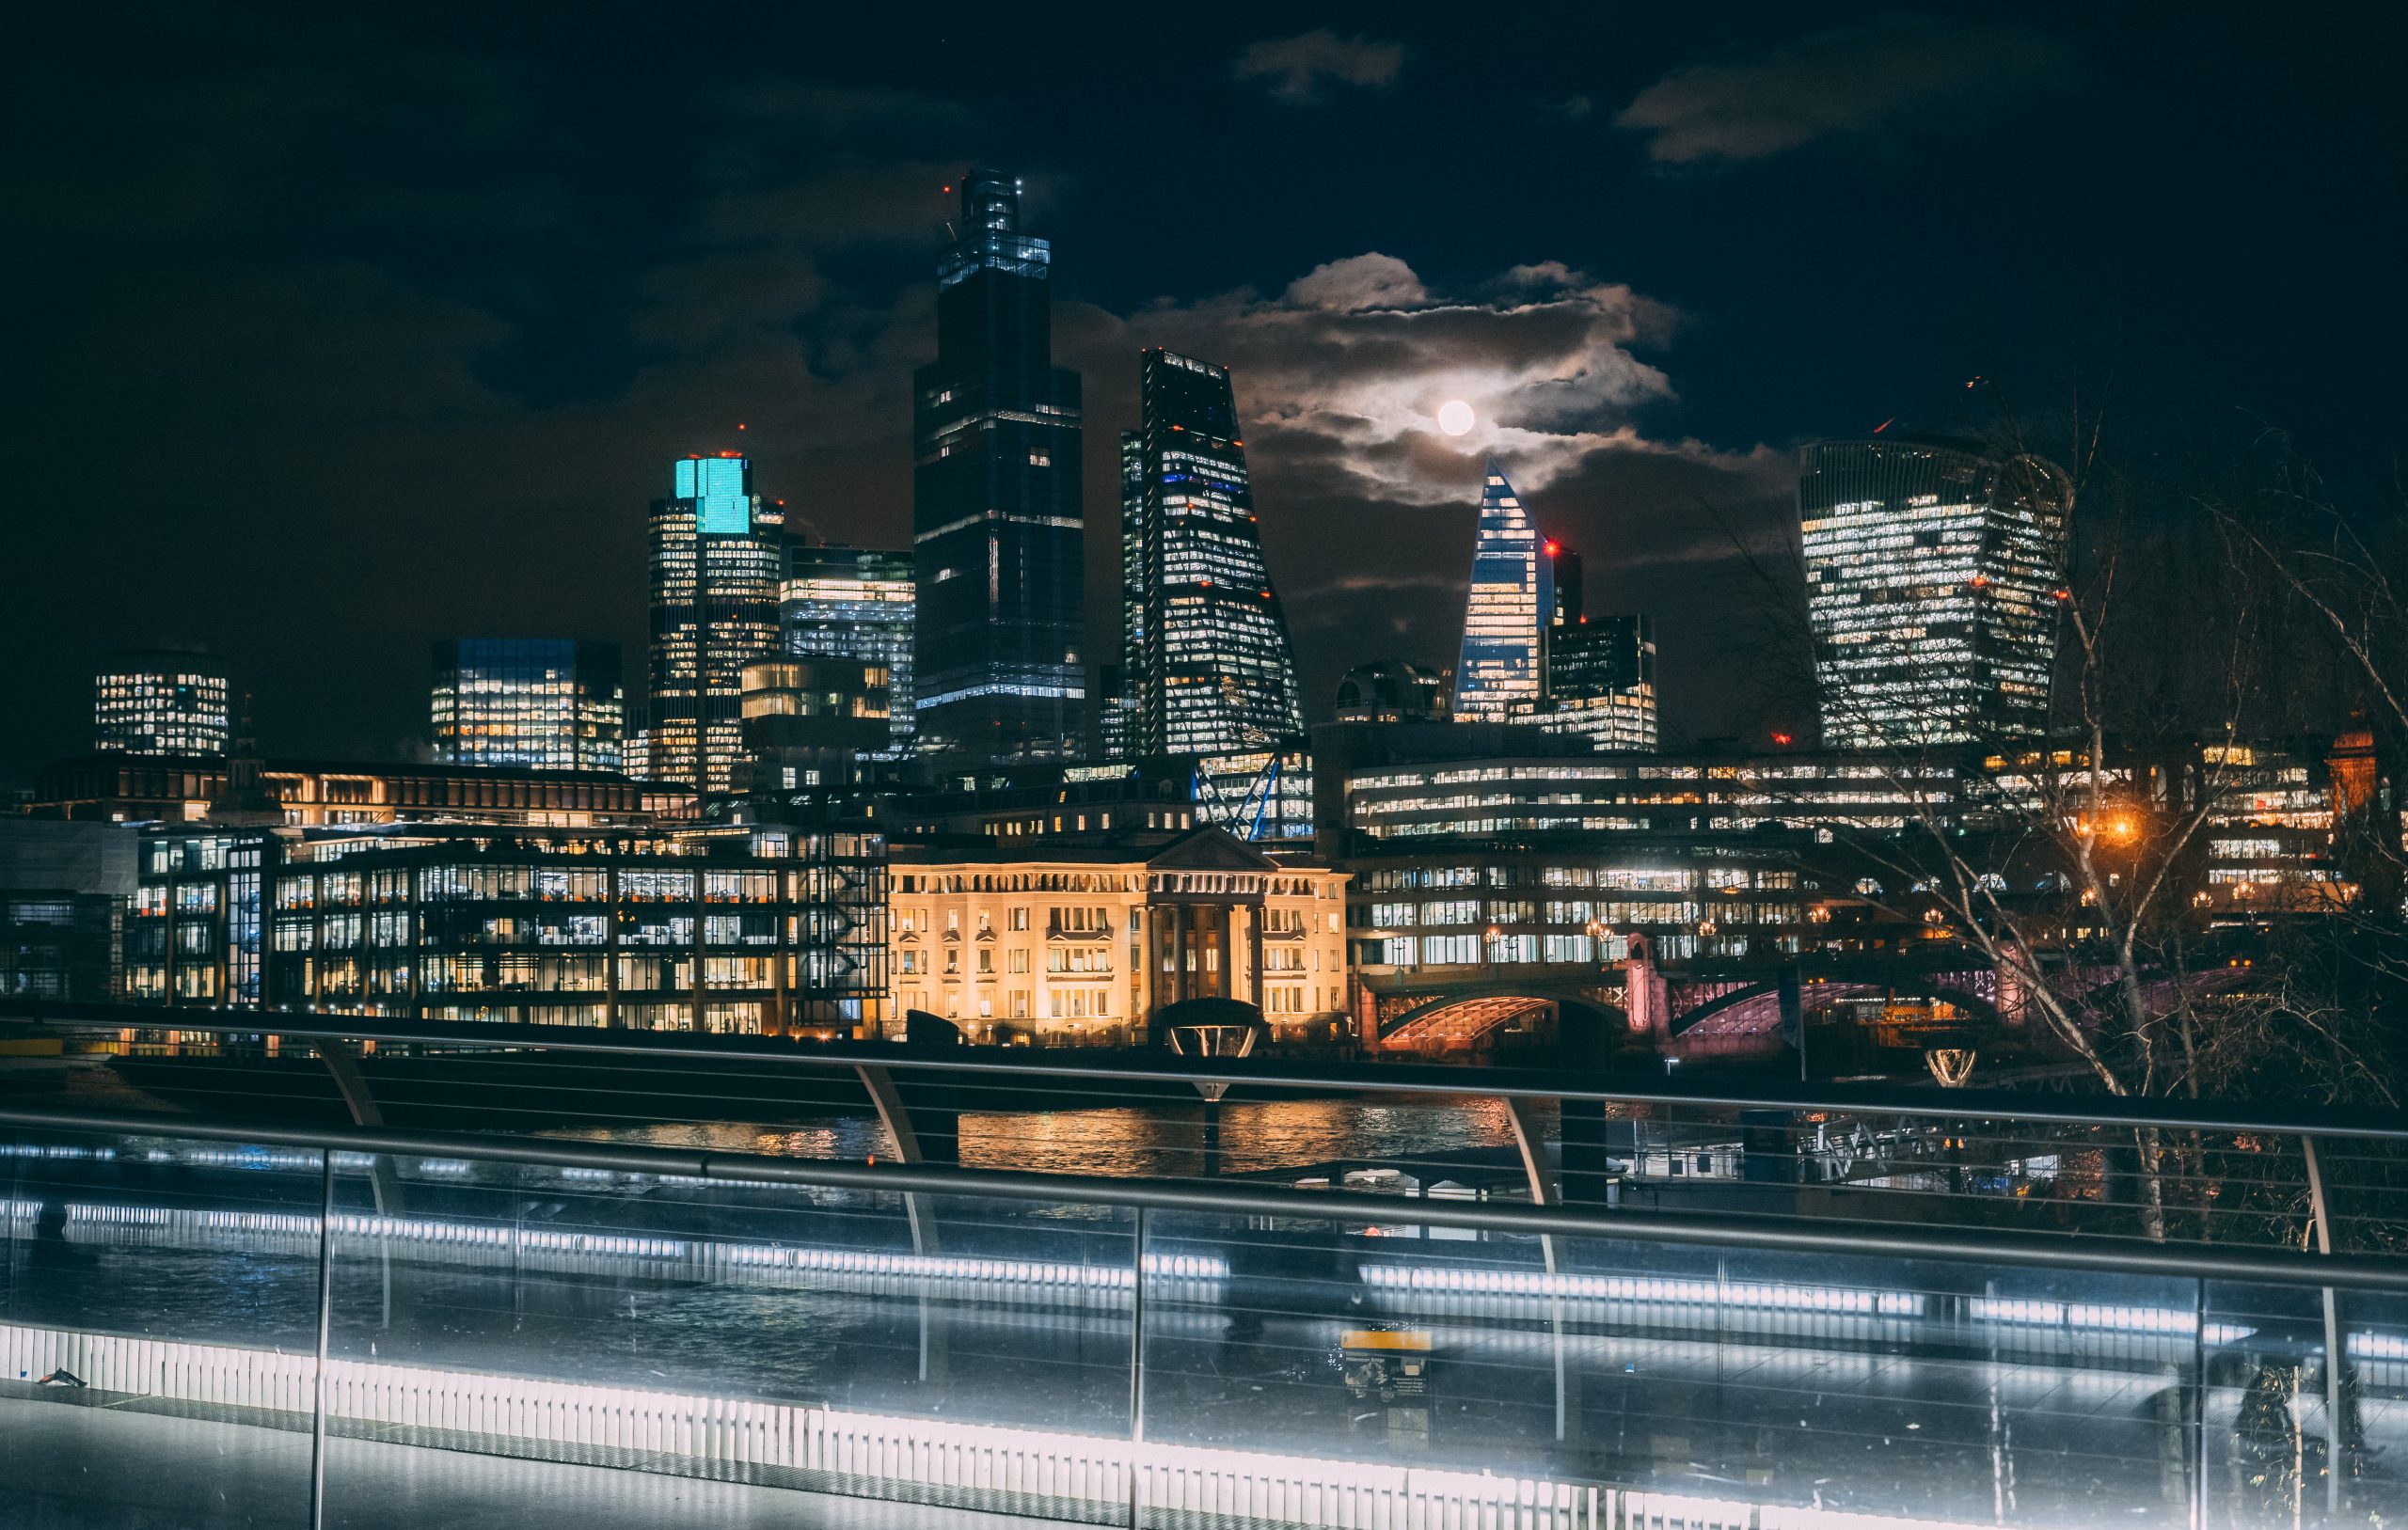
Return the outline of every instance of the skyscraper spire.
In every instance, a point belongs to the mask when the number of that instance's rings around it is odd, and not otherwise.
[[[1500,721],[1537,710],[1544,689],[1544,628],[1554,609],[1550,563],[1537,529],[1496,461],[1487,463],[1479,514],[1454,702],[1454,716],[1460,720]]]

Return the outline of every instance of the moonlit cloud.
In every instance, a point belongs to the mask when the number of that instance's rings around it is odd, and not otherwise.
[[[1291,38],[1259,41],[1249,45],[1232,66],[1232,76],[1240,82],[1264,84],[1274,99],[1289,105],[1308,106],[1321,99],[1324,83],[1335,82],[1364,87],[1385,87],[1395,83],[1405,59],[1402,43],[1375,41],[1362,37],[1341,38],[1324,27]]]
[[[1678,326],[1678,315],[1666,305],[1555,261],[1513,266],[1464,296],[1437,292],[1402,260],[1374,252],[1326,262],[1293,281],[1275,298],[1243,290],[1190,304],[1160,303],[1128,317],[1125,326],[1141,340],[1192,350],[1234,367],[1253,452],[1283,472],[1402,504],[1459,503],[1487,456],[1508,462],[1518,487],[1535,492],[1597,453],[1670,453],[1713,459],[1718,453],[1695,441],[1656,439],[1640,428],[1637,416],[1675,397],[1667,373],[1637,352],[1664,347]],[[1471,405],[1474,427],[1461,438],[1443,435],[1435,418],[1442,404],[1459,399]]]
[[[1616,119],[1620,126],[1647,134],[1649,159],[1670,166],[1761,160],[1830,138],[1877,139],[1893,133],[1957,127],[1978,120],[2013,97],[2068,87],[2083,74],[2078,60],[2058,41],[2017,26],[1893,15],[1869,24],[1814,34],[1748,60],[1697,65],[1674,71],[1640,92]]]

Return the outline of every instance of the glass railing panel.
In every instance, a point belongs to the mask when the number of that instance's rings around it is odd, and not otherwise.
[[[12,1130],[0,1134],[0,1521],[32,1523],[275,1527],[309,1524],[321,1169],[315,1151],[140,1137]]]
[[[1220,1257],[1230,1272],[1218,1292],[1147,1291],[1142,1413],[1147,1449],[1169,1464],[1146,1491],[1158,1523],[1193,1510],[1203,1463],[1182,1477],[1176,1463],[1229,1455],[1287,1459],[1296,1474],[1408,1498],[1439,1474],[1492,1474],[1508,1490],[1547,1504],[1619,1490],[1766,1513],[1818,1510],[1930,1523],[2075,1527],[2189,1523],[2196,1283],[2185,1278],[1991,1270],[1954,1262],[1741,1251],[1619,1240],[1475,1235],[1415,1222],[1410,1201],[1377,1222],[1159,1213],[1149,1216],[1148,1256]]]
[[[1092,1523],[1124,1520],[1133,1243],[1128,1214],[1064,1205],[927,1197],[413,1157],[378,1159],[339,1175],[327,1496],[331,1523],[402,1491],[431,1514],[473,1482],[515,1480],[509,1458],[603,1471],[715,1479],[753,1496],[744,1514],[777,1512],[779,1496],[800,1492],[892,1499],[957,1513],[999,1512]],[[395,1470],[394,1453],[421,1452],[414,1473]]]
[[[2202,1441],[2203,1522],[2211,1525],[2365,1525],[2400,1522],[2408,1513],[2408,1298],[2337,1288],[2328,1312],[2325,1291],[2218,1282],[2209,1284]],[[2337,1375],[2328,1369],[2328,1334],[2339,1336],[2344,1362]]]

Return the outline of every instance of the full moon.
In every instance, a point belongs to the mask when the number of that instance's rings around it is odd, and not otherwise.
[[[1459,399],[1441,404],[1436,416],[1438,425],[1445,434],[1453,436],[1463,435],[1471,430],[1475,421],[1474,411],[1468,403]]]

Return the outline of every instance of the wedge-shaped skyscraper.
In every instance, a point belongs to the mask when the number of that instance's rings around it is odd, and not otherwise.
[[[1133,753],[1212,754],[1255,749],[1304,729],[1298,684],[1287,623],[1265,565],[1228,369],[1155,348],[1141,357],[1142,429],[1124,445],[1124,686],[1133,701]]]
[[[1487,465],[1480,510],[1460,660],[1456,672],[1453,717],[1462,721],[1501,721],[1538,711],[1545,693],[1545,628],[1555,609],[1551,560],[1543,538],[1496,462]]]

